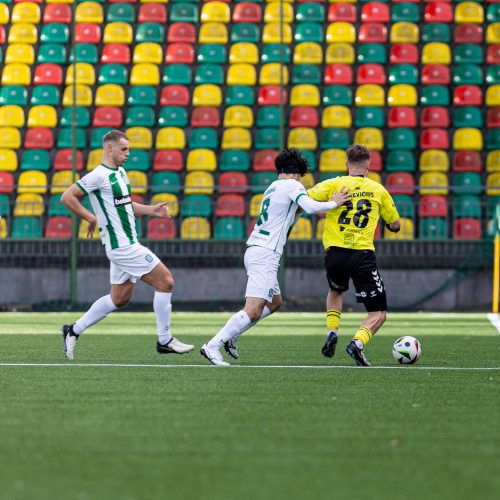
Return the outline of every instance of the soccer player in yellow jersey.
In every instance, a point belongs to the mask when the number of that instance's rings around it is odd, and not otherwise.
[[[367,177],[370,164],[370,152],[366,147],[355,144],[347,148],[347,164],[349,175],[328,180],[318,184],[308,191],[308,195],[316,201],[328,201],[332,194],[344,186],[349,190],[350,198],[344,205],[326,213],[323,242],[326,251],[325,266],[330,290],[327,296],[327,325],[328,333],[326,342],[322,349],[323,356],[333,357],[338,339],[338,332],[342,307],[342,294],[349,288],[349,280],[352,279],[356,292],[357,301],[364,304],[368,314],[346,349],[347,354],[360,366],[370,366],[363,349],[386,320],[387,303],[385,288],[378,271],[373,242],[375,230],[380,216],[390,231],[396,232],[400,230],[399,214],[390,195],[383,186]]]

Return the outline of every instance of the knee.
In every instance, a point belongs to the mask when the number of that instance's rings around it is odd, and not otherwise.
[[[272,313],[276,312],[282,305],[283,302],[282,301],[281,297],[277,299],[275,298],[274,298],[272,303],[268,304],[268,307],[271,312]]]
[[[252,323],[258,321],[262,313],[263,309],[264,308],[254,307],[249,308],[245,307],[245,311],[249,317],[249,318]]]
[[[112,300],[115,306],[119,309],[126,306],[130,301],[131,296],[121,295],[123,296],[113,297],[112,296]]]
[[[157,291],[161,292],[170,293],[173,291],[174,284],[174,280],[172,275],[169,271],[164,277],[159,285],[157,289]]]

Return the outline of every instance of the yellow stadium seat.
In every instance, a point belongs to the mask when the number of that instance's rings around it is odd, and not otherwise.
[[[356,42],[356,31],[354,25],[348,22],[339,21],[329,24],[326,34],[326,43],[334,43],[339,42],[348,43],[352,44]]]
[[[131,150],[140,149],[144,149],[149,150],[153,149],[153,141],[152,132],[149,128],[137,126],[138,127],[134,127],[128,128],[125,132],[128,137],[130,142],[129,146]]]
[[[371,127],[364,127],[356,130],[354,137],[354,143],[363,145],[367,147],[372,150],[381,151],[384,146],[384,140],[382,130],[377,128]]]
[[[87,160],[86,168],[88,172],[93,170],[101,163],[103,154],[103,150],[101,149],[95,149],[90,151]]]
[[[133,64],[130,79],[130,85],[160,85],[160,73],[159,68],[156,64],[148,63]]]
[[[446,173],[440,172],[425,172],[421,174],[419,182],[419,190],[421,195],[441,195],[446,196],[448,193],[448,178]]]
[[[281,33],[281,28],[279,22],[273,22],[264,25],[262,37],[262,41],[264,44],[273,43],[280,43],[280,42],[288,44],[292,43],[292,30],[290,24],[283,24],[283,33]]]
[[[44,202],[42,194],[26,193],[23,194],[19,194],[16,198],[14,209],[14,216],[17,217],[39,217],[43,215],[44,211]]]
[[[1,218],[0,221],[0,238],[6,238],[8,234],[7,229],[7,223],[5,219],[6,218]]]
[[[313,238],[312,224],[310,219],[304,217],[300,217],[297,221],[292,230],[289,236],[289,240],[308,240]]]
[[[227,74],[226,81],[227,85],[247,85],[252,86],[256,84],[257,80],[256,68],[253,65],[244,63],[239,63],[237,64],[231,64],[228,69]]]
[[[385,106],[385,95],[383,86],[372,84],[364,84],[358,86],[356,90],[355,99],[356,106]]]
[[[104,31],[104,35],[103,40],[104,44],[114,43],[131,44],[133,40],[133,33],[132,26],[125,22],[111,22],[106,25]]]
[[[367,177],[368,178],[380,184],[382,184],[382,180],[380,174],[376,172],[368,172]]]
[[[311,106],[316,107],[320,105],[320,93],[318,87],[314,85],[308,84],[300,84],[293,87],[291,92],[290,103],[291,106]]]
[[[10,16],[9,11],[9,9],[7,5],[3,3],[0,3],[0,25],[5,25],[9,23]]]
[[[241,63],[258,64],[259,60],[259,54],[257,46],[256,44],[245,42],[239,42],[233,44],[230,49],[229,60],[230,64]]]
[[[48,105],[37,105],[31,107],[28,114],[28,119],[27,124],[28,128],[55,128],[58,123],[57,113],[55,107]]]
[[[131,188],[131,194],[146,194],[148,190],[148,181],[146,173],[141,171],[136,171],[132,170],[127,172],[127,176],[129,180]]]
[[[87,107],[91,106],[93,100],[92,91],[90,87],[86,85],[76,85],[76,106]],[[73,100],[74,88],[73,84],[65,87],[63,97],[63,106],[68,107],[74,105]]]
[[[201,22],[204,23],[212,22],[225,23],[229,23],[231,18],[230,8],[228,4],[223,2],[217,1],[214,1],[203,4],[201,11]]]
[[[21,136],[20,132],[17,128],[11,127],[0,127],[0,144],[3,148],[14,149],[16,150],[20,148],[21,144]]]
[[[5,64],[16,63],[22,63],[30,65],[34,64],[35,60],[35,54],[33,46],[28,44],[14,43],[7,46],[5,58]]]
[[[455,10],[455,22],[460,24],[463,23],[475,23],[482,24],[484,21],[484,11],[482,6],[478,3],[472,1],[470,2],[462,2],[456,5]]]
[[[30,23],[20,23],[11,25],[9,32],[8,39],[8,44],[15,43],[23,43],[33,45],[37,43],[38,39],[38,34],[37,29],[35,25]]]
[[[281,10],[281,6],[279,1],[274,1],[266,5],[264,13],[264,22],[267,23],[275,22],[280,23],[282,18],[284,23],[292,23],[294,20],[294,13],[293,8],[290,4],[286,3],[283,4],[283,11]]]
[[[319,43],[311,42],[304,42],[298,43],[295,47],[293,57],[293,64],[312,64],[319,65],[323,63],[323,51],[322,47]]]
[[[388,93],[387,102],[388,106],[417,106],[418,97],[416,88],[414,86],[405,84],[398,84],[390,87]]]
[[[499,44],[500,42],[500,22],[495,22],[488,25],[486,35],[486,40],[487,44]]]
[[[4,106],[0,106],[0,127],[9,127],[22,128],[25,123],[24,111],[21,106],[13,105],[6,105]]]
[[[74,65],[72,64],[68,65],[65,82],[66,85],[71,85],[76,83],[90,86],[94,85],[96,80],[94,66],[88,63],[79,62]],[[76,80],[75,82],[74,69],[76,65]]]
[[[88,231],[88,222],[83,220],[82,220],[79,225],[78,236],[79,239],[88,239],[87,235]],[[98,226],[96,224],[96,226],[93,233],[93,237],[92,239],[96,240],[100,240],[100,235]]]
[[[201,24],[200,27],[198,38],[199,43],[202,44],[214,43],[215,44],[227,44],[229,39],[228,35],[228,31],[226,25],[221,23],[213,22],[206,22],[208,23]]]
[[[13,8],[12,12],[11,21],[13,24],[18,23],[29,23],[38,24],[41,19],[41,14],[40,7],[37,3],[25,2],[20,3],[16,3]]]
[[[254,124],[254,120],[252,108],[246,106],[236,105],[227,107],[224,114],[224,120],[223,124],[224,128],[235,127],[251,128]]]
[[[384,228],[384,239],[407,240],[414,239],[414,225],[412,220],[408,218],[400,217],[400,223],[401,227],[399,232],[395,233],[390,231],[386,228]]]
[[[186,145],[186,141],[184,131],[183,129],[175,127],[166,127],[159,129],[156,138],[156,149],[168,149],[181,150],[185,149]]]
[[[355,58],[355,53],[353,45],[346,43],[333,43],[328,45],[326,51],[326,64],[345,64],[350,65],[354,64]]]
[[[0,171],[8,171],[12,172],[17,170],[18,164],[17,156],[14,150],[8,149],[0,149]]]
[[[254,218],[259,216],[260,215],[262,199],[263,199],[263,193],[257,193],[259,194],[254,194],[251,198],[249,208],[249,214],[251,218]]]
[[[152,63],[158,65],[162,63],[163,59],[163,55],[161,45],[157,43],[147,42],[143,43],[136,44],[133,54],[133,63]]]
[[[185,189],[184,191],[185,195],[194,194],[205,194],[209,195],[213,194],[214,190],[214,181],[212,173],[201,171],[192,171],[187,173],[185,180]]]
[[[7,64],[3,67],[1,82],[2,85],[22,85],[26,86],[31,84],[31,75],[30,66],[26,64],[20,63],[13,63]]]
[[[313,187],[316,183],[315,179],[312,173],[308,172],[303,176],[301,177],[300,181],[304,186],[307,190]]]
[[[485,102],[487,107],[493,107],[500,106],[500,84],[495,84],[497,85],[492,85],[488,87],[486,91]]]
[[[189,151],[186,162],[186,171],[203,171],[214,172],[217,167],[217,161],[216,156],[214,151],[209,149],[199,148],[201,149],[193,149]]]
[[[70,4],[74,3],[74,0],[46,0],[46,3],[49,4]]]
[[[52,182],[50,190],[51,194],[62,194],[73,182],[73,175],[72,171],[68,170],[61,171],[55,172],[52,178]],[[76,174],[76,179],[74,180],[79,180],[79,176],[80,175]]]
[[[344,150],[336,149],[323,150],[320,157],[319,168],[319,172],[347,172],[347,158],[346,154]]]
[[[103,8],[99,3],[91,1],[86,1],[88,2],[79,3],[76,8],[75,19],[76,23],[91,23],[100,24],[104,21]]]
[[[492,173],[487,176],[486,185],[486,194],[489,196],[500,196],[500,173],[496,172]]]
[[[398,22],[391,25],[390,36],[390,43],[410,43],[414,44],[418,43],[420,38],[418,25],[414,23],[408,22]]]
[[[250,131],[247,129],[239,127],[229,128],[224,130],[222,140],[222,150],[247,150],[251,149],[252,145],[252,137]]]
[[[500,172],[500,150],[496,150],[488,153],[486,163],[486,171],[489,172]],[[0,165],[1,165],[2,152],[1,154],[0,152]],[[0,170],[2,170],[2,167],[0,166]],[[5,150],[0,150],[1,151],[7,151]]]
[[[31,193],[42,194],[46,193],[47,189],[47,178],[45,173],[40,171],[31,170],[21,172],[18,181],[18,194],[27,193]]]
[[[451,51],[449,46],[445,43],[435,42],[424,44],[422,55],[422,64],[440,64],[449,65],[451,62]]]
[[[201,240],[210,239],[211,232],[210,225],[209,221],[202,217],[187,217],[182,221],[181,228],[181,239],[190,240]]]
[[[443,172],[447,172],[449,169],[449,159],[447,151],[432,149],[422,151],[419,161],[419,170],[422,172],[434,171]]]
[[[262,65],[259,77],[259,85],[279,85],[282,80],[284,85],[287,85],[289,81],[289,76],[288,67],[279,63],[269,63]],[[282,67],[282,75],[280,75],[280,70]]]
[[[290,130],[288,137],[288,147],[291,148],[291,147],[299,149],[312,150],[316,150],[318,146],[318,141],[317,137],[316,130],[312,128],[302,127],[298,127]]]
[[[324,108],[322,116],[322,128],[351,128],[352,122],[351,112],[349,108],[345,106],[334,105]]]
[[[453,135],[453,150],[474,150],[481,151],[483,148],[483,139],[481,131],[479,129],[471,128],[459,128],[461,129],[456,129]]]
[[[196,86],[193,92],[192,102],[193,106],[212,106],[219,107],[222,103],[222,92],[220,87],[212,84],[205,84]]]
[[[179,213],[179,202],[178,198],[175,194],[169,193],[159,193],[152,196],[150,201],[151,205],[155,205],[161,203],[167,203],[170,217],[177,217]]]
[[[95,98],[95,106],[125,106],[125,94],[124,89],[122,86],[114,84],[106,84],[97,87]]]
[[[320,218],[322,219],[318,219],[316,225],[316,231],[315,235],[316,239],[322,240],[324,230],[325,222],[325,218]]]

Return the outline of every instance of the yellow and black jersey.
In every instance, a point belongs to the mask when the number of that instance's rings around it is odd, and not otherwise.
[[[374,250],[373,241],[376,227],[380,216],[388,225],[398,220],[399,216],[392,197],[382,185],[366,177],[360,176],[342,176],[322,182],[308,190],[308,195],[316,201],[330,201],[333,193],[339,191],[343,186],[349,189],[350,199],[343,205],[334,210],[327,212],[323,236],[323,242],[325,249],[335,246],[346,248],[364,250],[368,249]]]

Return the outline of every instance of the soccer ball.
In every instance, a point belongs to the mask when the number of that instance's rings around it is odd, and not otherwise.
[[[405,336],[396,340],[393,347],[393,355],[396,360],[397,361],[402,364],[413,364],[417,362],[421,355],[421,347],[419,341],[415,338],[411,336]]]

